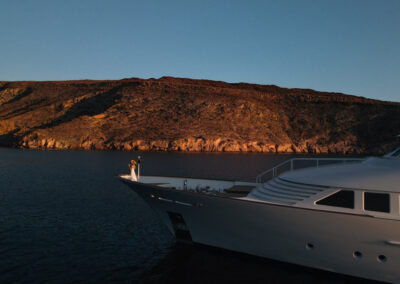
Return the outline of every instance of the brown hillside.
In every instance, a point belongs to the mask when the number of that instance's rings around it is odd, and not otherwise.
[[[394,136],[400,132],[400,104],[380,101],[336,93],[319,92],[306,89],[288,89],[270,85],[234,84],[212,81],[165,77],[158,79],[129,79],[109,81],[93,81],[89,80],[48,82],[0,82],[0,145],[13,147],[71,149],[167,150],[180,151],[246,151],[269,152],[365,153],[381,153],[391,146]]]

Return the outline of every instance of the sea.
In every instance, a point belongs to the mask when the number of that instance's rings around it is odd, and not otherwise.
[[[26,150],[20,149],[0,148],[0,283],[366,283],[364,280],[332,273],[250,256],[205,246],[178,243],[153,211],[132,190],[117,179],[117,175],[129,173],[128,165],[130,160],[142,156],[141,175],[186,176],[202,178],[254,181],[257,174],[296,155],[270,154],[192,153],[97,151]]]

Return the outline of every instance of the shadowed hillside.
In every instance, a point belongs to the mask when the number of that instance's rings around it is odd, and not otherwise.
[[[400,133],[400,104],[373,100],[336,93],[327,93],[304,89],[288,89],[270,85],[232,84],[222,82],[165,77],[158,79],[129,79],[110,81],[93,81],[89,80],[49,82],[0,82],[0,146],[49,149],[100,149],[186,151],[221,151],[347,153],[382,153],[392,146],[396,134]]]

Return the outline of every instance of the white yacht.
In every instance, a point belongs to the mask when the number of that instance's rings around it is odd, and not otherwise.
[[[154,209],[177,239],[226,249],[272,259],[364,278],[400,284],[400,148],[385,156],[360,159],[315,159],[297,158],[290,160],[259,175],[254,183],[247,182],[154,176],[139,176],[137,181],[133,181],[130,175],[121,175],[120,179],[129,186]],[[300,163],[314,163],[313,167],[298,169]]]

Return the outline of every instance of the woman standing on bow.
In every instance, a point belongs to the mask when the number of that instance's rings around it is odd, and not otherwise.
[[[137,181],[136,173],[135,172],[136,166],[137,164],[135,160],[131,160],[130,164],[128,165],[131,172],[131,177],[132,181]]]

